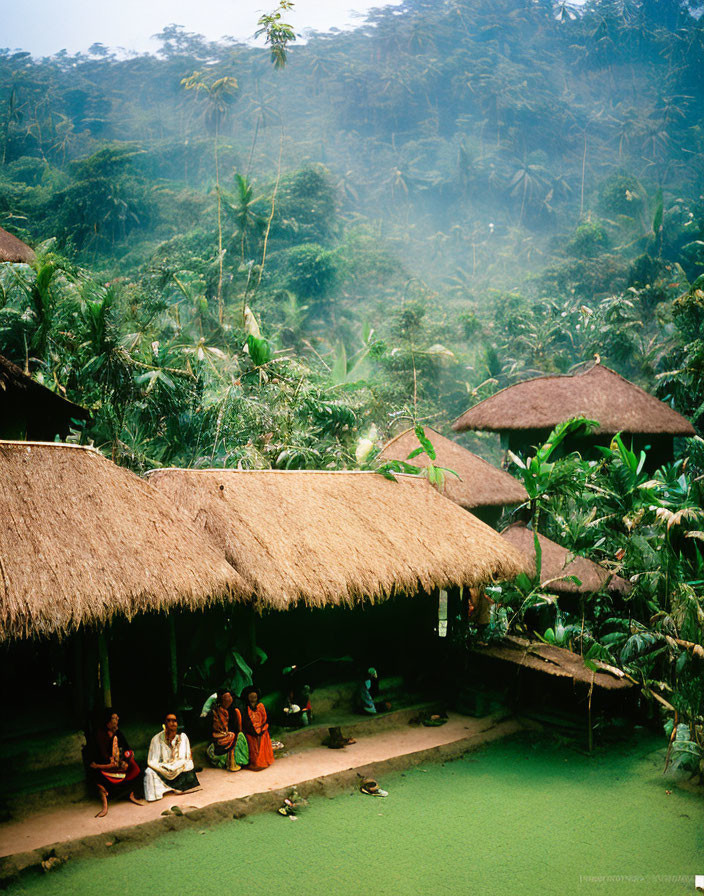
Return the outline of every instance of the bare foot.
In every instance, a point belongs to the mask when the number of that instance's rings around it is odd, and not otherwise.
[[[135,792],[131,792],[129,796],[129,800],[135,805],[142,807],[146,804],[145,803],[137,798],[136,797],[134,793]]]
[[[101,810],[96,814],[95,818],[100,818],[105,817],[108,813],[108,807],[107,792],[102,786],[98,786],[99,795],[101,800]]]

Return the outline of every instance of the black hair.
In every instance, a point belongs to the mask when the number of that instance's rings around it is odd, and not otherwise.
[[[110,723],[112,716],[116,714],[116,711],[111,707],[106,707],[103,711],[102,715],[103,717],[103,722],[106,726]]]
[[[230,688],[222,688],[217,690],[217,700],[219,703],[222,701],[222,697],[226,694],[228,693],[232,694],[232,692]]]
[[[246,704],[251,693],[256,693],[258,700],[261,698],[261,693],[260,689],[253,685],[251,685],[244,688],[241,693],[240,698]]]
[[[165,721],[168,716],[173,715],[176,719],[178,723],[179,720],[179,713],[174,710],[168,710],[164,715],[164,719]]]

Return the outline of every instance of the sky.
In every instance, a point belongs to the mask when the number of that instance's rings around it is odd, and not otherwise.
[[[50,55],[64,48],[71,53],[85,51],[94,43],[101,43],[108,47],[139,51],[155,51],[158,44],[150,38],[170,23],[182,25],[188,31],[200,33],[213,41],[226,34],[246,41],[253,36],[259,16],[274,10],[279,0],[150,0],[21,0],[0,0],[0,47],[29,51],[36,56]],[[295,8],[284,18],[300,33],[308,28],[324,31],[334,28],[348,28],[360,23],[368,9],[388,4],[389,0],[295,0]]]

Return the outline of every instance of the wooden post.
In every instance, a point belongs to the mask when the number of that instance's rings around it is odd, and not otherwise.
[[[177,701],[179,689],[178,674],[178,665],[177,646],[176,623],[174,615],[172,611],[167,617],[169,633],[169,648],[170,664],[171,686],[171,695],[174,701]]]
[[[247,658],[250,665],[253,669],[256,655],[256,617],[254,608],[249,608],[248,613],[248,620],[247,635],[249,656]]]
[[[98,642],[99,664],[104,707],[108,708],[112,707],[111,681],[110,672],[107,637],[104,631],[100,631],[98,635]]]
[[[592,678],[589,689],[588,696],[587,716],[588,730],[588,752],[592,753],[593,747],[593,739],[592,716],[592,697],[594,686],[594,672],[592,672]]]
[[[84,683],[84,667],[85,663],[84,656],[84,633],[81,627],[74,634],[72,638],[73,666],[73,685],[72,690],[73,708],[76,721],[83,724],[86,713],[87,706],[86,691]]]

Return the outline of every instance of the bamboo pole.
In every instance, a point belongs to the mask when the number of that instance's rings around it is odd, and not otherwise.
[[[103,698],[103,702],[106,709],[112,707],[111,681],[107,638],[104,631],[100,631],[98,635],[98,648],[100,676]]]

